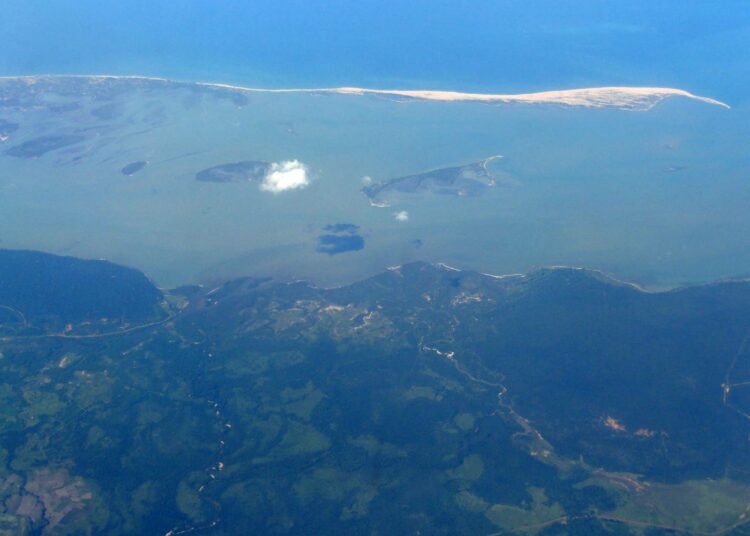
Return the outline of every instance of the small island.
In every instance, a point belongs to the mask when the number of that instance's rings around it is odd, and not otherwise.
[[[372,204],[378,206],[388,206],[391,198],[404,194],[421,194],[425,193],[458,196],[478,196],[483,194],[487,188],[494,186],[497,182],[497,178],[488,167],[491,162],[502,157],[498,156],[493,156],[484,160],[463,165],[436,169],[416,174],[399,177],[377,182],[362,188],[362,192],[367,196]]]
[[[225,183],[247,181],[253,182],[263,180],[270,168],[270,164],[262,161],[242,161],[223,164],[204,169],[195,174],[196,180],[203,182]]]
[[[137,161],[130,163],[125,166],[121,169],[121,173],[126,176],[130,176],[142,170],[149,163],[146,161]]]

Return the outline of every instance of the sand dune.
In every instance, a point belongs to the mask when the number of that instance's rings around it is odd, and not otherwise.
[[[671,97],[685,97],[728,108],[728,105],[717,100],[696,95],[681,89],[653,87],[598,87],[567,90],[562,90],[520,94],[488,94],[422,90],[377,90],[361,88],[337,88],[326,90],[334,93],[363,95],[368,94],[397,96],[424,100],[447,101],[470,101],[492,103],[558,104],[568,106],[577,106],[593,108],[602,108],[609,107],[638,110],[648,110],[663,99]]]
[[[681,97],[697,100],[726,108],[731,106],[717,100],[697,95],[681,89],[657,87],[598,87],[516,94],[497,94],[475,93],[435,90],[389,90],[349,87],[306,89],[260,89],[216,83],[199,83],[206,86],[250,92],[298,92],[355,95],[369,95],[411,99],[450,102],[471,102],[494,103],[551,104],[591,108],[614,108],[641,111],[647,111],[666,98]]]
[[[395,90],[352,87],[277,89],[255,88],[220,83],[194,82],[200,86],[242,92],[337,94],[346,95],[368,95],[404,99],[452,102],[477,102],[493,104],[549,104],[575,107],[596,108],[613,108],[638,111],[647,111],[663,100],[672,97],[682,97],[696,100],[730,109],[727,104],[714,99],[697,95],[681,89],[660,87],[600,87],[560,90],[515,94],[472,93],[437,90]],[[102,75],[38,75],[36,76],[0,77],[0,79],[14,79],[32,83],[53,78],[88,78],[95,82],[114,79],[137,80],[180,84],[184,82],[173,81],[163,78],[136,76]]]

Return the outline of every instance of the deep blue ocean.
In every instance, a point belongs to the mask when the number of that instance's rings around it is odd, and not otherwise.
[[[126,0],[3,0],[0,10],[0,74],[67,73],[136,74],[274,87],[354,85],[395,88],[446,88],[469,91],[513,92],[601,85],[653,85],[678,87],[736,104],[745,99],[750,75],[750,7],[745,0],[699,1],[674,0],[613,2],[609,1],[470,1],[415,0],[404,2],[378,0],[343,1],[339,0]]]

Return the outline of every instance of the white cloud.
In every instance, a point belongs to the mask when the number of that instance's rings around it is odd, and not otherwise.
[[[371,177],[369,176],[363,176],[361,180],[362,184],[365,186],[369,186],[373,182]]]
[[[272,163],[268,172],[260,185],[261,190],[274,193],[274,194],[289,190],[297,189],[306,187],[310,182],[308,175],[308,170],[306,166],[297,160],[289,160],[276,163]]]
[[[409,219],[409,215],[407,211],[398,211],[400,212],[395,212],[394,215],[395,219],[400,222],[407,222]]]

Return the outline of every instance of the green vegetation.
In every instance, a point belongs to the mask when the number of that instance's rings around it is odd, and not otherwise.
[[[643,492],[624,498],[623,505],[612,513],[612,517],[634,520],[660,526],[677,528],[696,533],[715,533],[743,522],[750,511],[750,487],[725,479],[715,480],[688,481],[673,485],[649,484]]]
[[[531,503],[522,507],[500,504],[491,505],[484,513],[496,526],[509,531],[526,530],[535,531],[551,521],[560,518],[566,513],[558,503],[551,503],[546,497],[543,489],[535,488],[530,488]]]
[[[749,421],[721,398],[721,384],[746,370],[748,355],[738,351],[750,325],[750,284],[717,285],[649,295],[585,272],[553,270],[504,281],[417,264],[336,290],[243,281],[229,284],[208,297],[196,291],[171,320],[111,336],[78,337],[9,335],[1,339],[0,534],[160,534],[190,530],[213,534],[277,534],[336,533],[425,534],[568,533],[665,534],[672,530],[693,533],[744,533],[750,502]],[[463,303],[455,297],[467,294],[480,298]],[[371,311],[368,323],[356,317]]]

